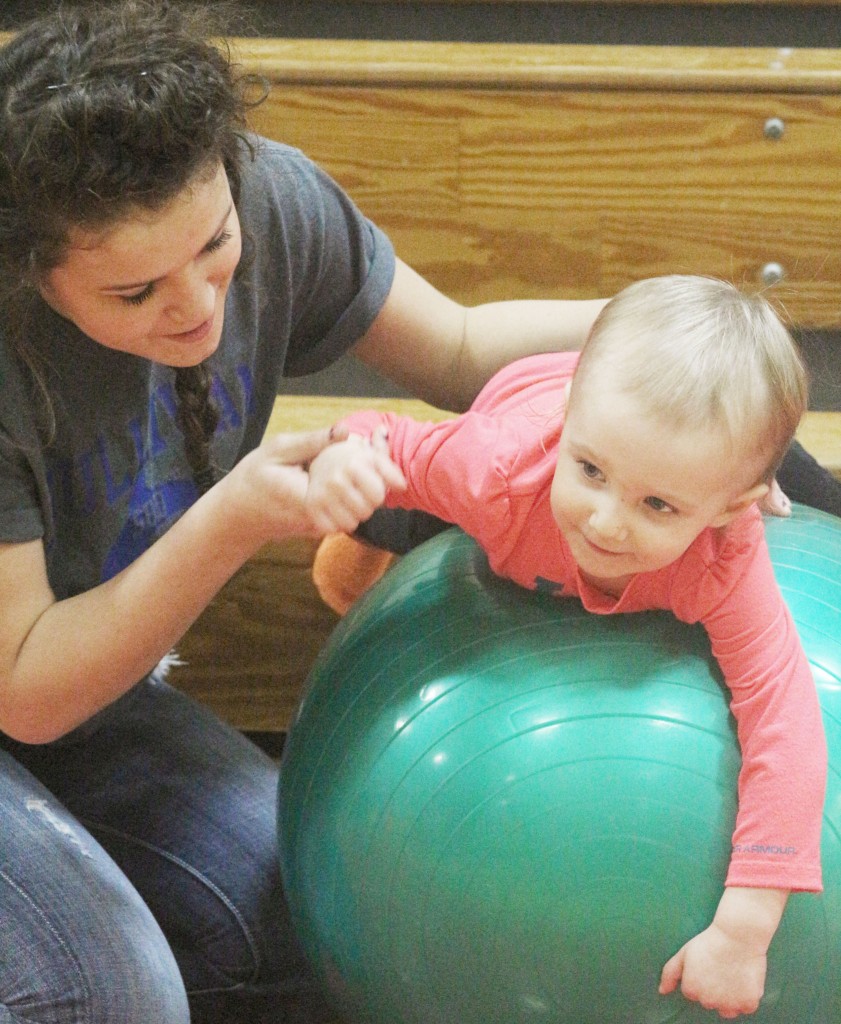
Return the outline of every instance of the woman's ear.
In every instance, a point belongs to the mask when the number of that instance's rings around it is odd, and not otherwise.
[[[769,493],[770,488],[767,483],[759,483],[732,500],[727,507],[710,525],[714,527],[724,526],[741,514],[752,504],[759,501]]]

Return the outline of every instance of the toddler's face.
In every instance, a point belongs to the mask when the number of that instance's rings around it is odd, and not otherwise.
[[[563,429],[551,495],[553,514],[585,578],[609,591],[618,592],[635,574],[658,570],[679,558],[705,527],[725,525],[765,492],[765,485],[751,486],[763,470],[758,455],[737,462],[723,429],[676,429],[644,409],[638,400],[602,382],[575,396]]]

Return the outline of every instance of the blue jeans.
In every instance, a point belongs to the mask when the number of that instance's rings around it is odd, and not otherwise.
[[[315,987],[293,935],[281,887],[276,846],[277,766],[244,737],[180,692],[155,678],[145,681],[79,729],[56,743],[31,747],[0,736],[0,1023],[23,1021],[50,1024],[134,1024],[322,1022],[332,1018]]]

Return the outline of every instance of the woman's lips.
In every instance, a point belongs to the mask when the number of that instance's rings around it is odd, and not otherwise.
[[[201,341],[208,335],[213,325],[213,318],[209,318],[193,329],[175,334],[170,336],[175,340],[184,343],[193,343]]]

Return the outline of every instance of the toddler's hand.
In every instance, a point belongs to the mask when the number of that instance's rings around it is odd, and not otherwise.
[[[659,989],[660,994],[668,994],[679,986],[684,997],[697,1002],[706,1009],[716,1010],[721,1018],[729,1019],[756,1011],[763,994],[767,963],[766,955],[729,936],[714,923],[685,944],[680,951],[667,962],[663,969]]]
[[[379,429],[370,441],[357,435],[338,440],[323,450],[310,464],[306,503],[313,524],[320,533],[342,532],[351,533],[383,503],[388,489],[405,490],[406,483],[402,473],[390,458],[385,430]]]
[[[717,1010],[720,1017],[729,1019],[756,1011],[764,991],[768,948],[779,925],[789,894],[788,890],[750,887],[728,886],[724,891],[711,925],[684,945],[663,967],[659,989],[661,995],[673,992],[679,984],[683,995],[709,1009]]]

